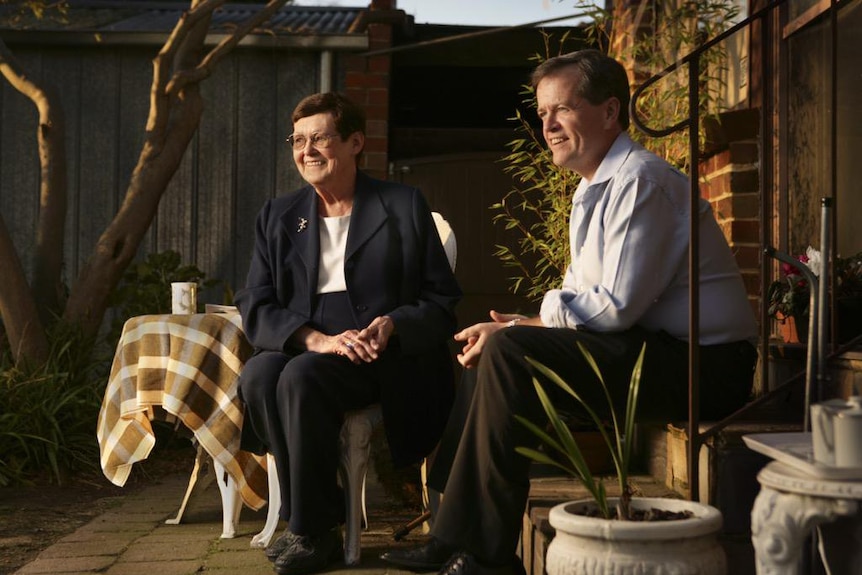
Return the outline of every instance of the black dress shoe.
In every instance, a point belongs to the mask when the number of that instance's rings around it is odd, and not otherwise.
[[[319,536],[295,536],[295,538],[276,559],[274,563],[275,572],[279,575],[304,575],[321,571],[334,562],[343,554],[343,542],[340,527],[335,527]]]
[[[278,557],[285,549],[293,544],[299,537],[286,528],[283,533],[265,548],[264,552],[267,558],[271,561],[275,561]]]
[[[516,558],[511,563],[500,566],[491,566],[480,563],[472,554],[465,552],[460,552],[453,555],[445,565],[439,570],[438,575],[525,575],[525,570],[522,563]]]
[[[394,565],[416,571],[434,571],[440,569],[450,558],[457,551],[437,539],[432,537],[426,544],[418,547],[397,549],[393,549],[384,553],[380,556],[383,560]]]

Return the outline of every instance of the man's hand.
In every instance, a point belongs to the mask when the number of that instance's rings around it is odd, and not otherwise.
[[[505,314],[490,310],[490,317],[494,321],[475,324],[455,334],[454,339],[465,343],[460,354],[457,356],[459,363],[468,369],[474,367],[478,361],[488,337],[500,329],[505,329],[513,320],[517,323],[529,321],[526,316],[518,314]]]
[[[503,323],[507,324],[507,326],[511,323],[520,323],[529,319],[527,316],[520,314],[509,314],[496,312],[495,310],[491,310],[489,314],[492,320],[497,323]]]

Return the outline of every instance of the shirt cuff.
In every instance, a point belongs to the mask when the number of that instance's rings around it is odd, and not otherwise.
[[[572,300],[572,293],[558,289],[548,290],[544,296],[540,309],[540,317],[544,325],[548,327],[561,328],[569,328],[576,329],[580,323],[573,312],[566,304],[566,300]]]

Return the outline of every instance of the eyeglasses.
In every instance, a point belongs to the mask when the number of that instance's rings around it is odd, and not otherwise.
[[[330,147],[334,138],[340,137],[336,134],[313,134],[310,136],[292,134],[285,140],[295,151],[303,150],[309,142],[315,149],[324,149]]]

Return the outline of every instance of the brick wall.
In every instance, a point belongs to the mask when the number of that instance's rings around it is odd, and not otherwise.
[[[388,170],[389,102],[390,88],[391,56],[387,54],[376,56],[349,56],[346,62],[345,94],[365,109],[367,115],[366,142],[360,168],[371,176],[386,179]],[[395,0],[373,0],[366,15],[369,52],[390,48],[392,44],[393,28],[404,15],[395,10]]]
[[[735,255],[754,310],[758,313],[760,293],[760,212],[758,122],[756,109],[723,114],[711,137],[715,140],[713,153],[700,163],[701,195],[711,203],[717,220]]]

